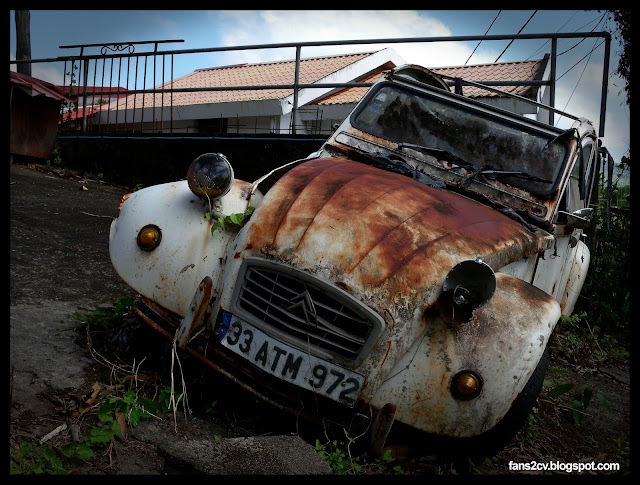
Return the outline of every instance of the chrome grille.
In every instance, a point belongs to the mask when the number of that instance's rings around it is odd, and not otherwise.
[[[233,297],[233,312],[273,336],[303,350],[309,350],[315,355],[336,360],[344,365],[357,365],[370,349],[382,330],[383,322],[377,314],[341,289],[328,284],[311,275],[280,264],[255,258],[249,258],[243,263]]]

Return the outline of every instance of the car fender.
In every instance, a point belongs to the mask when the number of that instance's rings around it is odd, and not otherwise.
[[[424,331],[386,375],[381,385],[374,390],[368,403],[380,410],[387,402],[397,405],[396,420],[429,433],[460,437],[472,437],[490,430],[507,412],[537,366],[561,313],[558,302],[542,291],[530,284],[507,274],[496,273],[497,287],[491,300],[475,310],[468,322],[451,325],[440,311],[424,316]],[[482,387],[478,396],[473,399],[463,400],[455,398],[451,391],[452,380],[459,371],[472,371],[481,378]]]
[[[137,292],[181,316],[185,315],[195,292],[204,277],[212,277],[214,299],[218,291],[217,286],[223,270],[227,247],[238,232],[238,226],[229,224],[212,232],[212,225],[218,216],[244,212],[247,208],[250,184],[236,179],[228,194],[219,199],[208,201],[195,195],[189,188],[186,180],[152,186],[124,196],[118,216],[112,223],[110,230],[110,255],[113,266],[123,280]],[[161,243],[151,251],[145,251],[138,247],[136,240],[139,230],[149,224],[153,224],[161,230]],[[208,219],[204,216],[209,210],[214,216]]]

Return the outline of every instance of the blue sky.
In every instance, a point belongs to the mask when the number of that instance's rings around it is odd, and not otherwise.
[[[179,10],[31,10],[31,58],[38,59],[79,54],[79,49],[59,49],[63,45],[181,39],[185,42],[161,44],[158,50],[175,50],[295,42],[475,35],[494,34],[532,33],[579,32],[604,31],[604,11],[564,10],[493,10],[335,10],[251,10],[229,11]],[[603,39],[588,38],[579,43],[580,39],[559,39],[558,53],[571,49],[558,57],[556,107],[572,114],[591,119],[598,128],[604,44],[594,49]],[[408,62],[433,67],[464,65],[477,46],[468,64],[494,63],[510,41],[473,42],[452,43],[329,46],[302,48],[302,58],[346,52],[364,52],[390,46]],[[617,161],[628,153],[630,136],[629,110],[622,92],[624,84],[614,73],[620,48],[614,39],[611,48],[609,88],[604,143]],[[269,61],[295,58],[295,49],[245,50],[174,57],[174,76],[179,77],[200,68],[249,62]],[[538,59],[550,51],[550,42],[543,40],[519,40],[510,45],[499,61]],[[53,64],[35,65],[31,75],[62,85],[62,71]],[[10,59],[15,59],[15,29],[14,12],[10,10]],[[569,121],[560,121],[559,127],[569,127]],[[98,50],[86,49],[85,54],[97,54]],[[136,51],[149,49],[141,46]]]

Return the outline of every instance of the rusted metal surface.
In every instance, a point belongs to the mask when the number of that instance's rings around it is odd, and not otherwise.
[[[397,409],[396,405],[392,403],[386,403],[374,417],[371,428],[370,453],[374,456],[380,456],[386,440],[394,422]]]
[[[318,159],[301,165],[290,172],[272,188],[248,224],[246,237],[239,238],[235,246],[243,257],[254,256],[285,261],[295,267],[309,271],[328,281],[351,289],[354,295],[382,313],[388,309],[392,320],[413,320],[437,299],[444,276],[458,262],[480,256],[494,269],[549,248],[553,238],[541,229],[533,234],[524,229],[522,225],[498,212],[464,197],[429,187],[397,174],[390,173],[361,164],[335,159]]]
[[[228,253],[239,257],[228,259],[225,278],[229,289],[235,285],[233,278],[242,260],[250,256],[281,262],[345,289],[385,318],[385,327],[378,343],[357,370],[367,375],[368,383],[361,397],[376,409],[388,402],[398,402],[397,420],[436,432],[445,432],[444,423],[458,420],[448,411],[436,420],[416,411],[422,405],[408,403],[423,401],[429,393],[434,413],[449,405],[460,408],[452,399],[447,378],[477,361],[478,372],[488,371],[491,382],[483,392],[482,407],[490,400],[496,401],[487,413],[497,420],[507,411],[513,398],[526,382],[527,373],[535,367],[559,314],[558,304],[550,297],[527,283],[507,275],[498,275],[498,289],[490,302],[475,311],[470,322],[451,331],[435,308],[447,272],[460,261],[481,257],[496,269],[547,249],[552,245],[553,237],[544,231],[530,232],[519,223],[496,211],[459,195],[434,189],[402,176],[345,160],[326,158],[303,163],[285,175],[267,194]],[[489,429],[496,421],[485,421],[484,427],[470,426],[466,429],[449,429],[455,435]],[[414,365],[419,365],[419,371],[406,381],[393,376]],[[516,365],[507,386],[503,389],[505,366]],[[230,292],[225,286],[221,296],[221,307],[229,308]],[[481,361],[485,356],[496,365],[492,367]],[[503,401],[491,395],[502,392]],[[517,310],[511,308],[516,300],[520,302]],[[529,351],[528,345],[542,345]],[[522,352],[530,352],[523,360]]]
[[[175,339],[177,346],[182,349],[185,349],[193,333],[204,325],[210,312],[210,308],[212,293],[212,281],[209,276],[205,276],[198,287],[185,316],[183,319],[179,328],[176,332]]]

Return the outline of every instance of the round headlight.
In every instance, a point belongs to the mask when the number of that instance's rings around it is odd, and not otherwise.
[[[220,153],[206,153],[196,158],[191,164],[188,170],[187,179],[189,187],[194,194],[203,198],[217,198],[222,197],[228,193],[234,181],[234,173],[231,165],[226,157]]]
[[[137,238],[137,244],[141,249],[146,251],[150,251],[156,248],[160,243],[162,237],[160,228],[157,225],[150,224],[143,227],[139,232]]]
[[[495,275],[491,267],[484,262],[482,258],[477,258],[474,260],[468,260],[460,262],[451,269],[445,278],[443,285],[443,295],[447,296],[455,307],[471,309],[475,308],[490,300],[494,293],[496,288],[496,280]]]
[[[465,370],[457,373],[453,378],[451,384],[451,390],[452,394],[456,399],[465,400],[473,399],[479,395],[482,388],[482,378],[476,373],[469,370]]]

